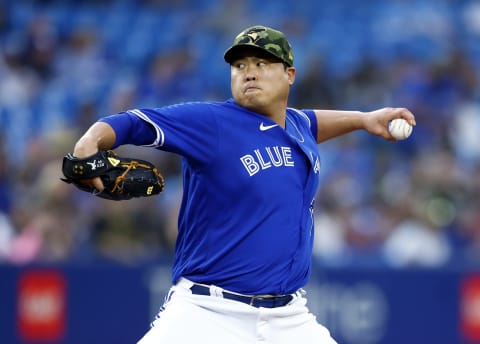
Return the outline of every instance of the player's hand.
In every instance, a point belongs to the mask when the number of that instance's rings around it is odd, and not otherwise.
[[[92,179],[88,179],[80,181],[78,181],[86,186],[91,187],[92,187],[100,192],[104,190],[104,186],[102,181],[100,177],[96,177]]]
[[[73,154],[75,157],[80,158],[85,158],[94,154],[98,152],[98,148],[90,148],[86,146],[82,145],[79,141],[75,147]],[[87,187],[91,187],[97,190],[100,192],[104,190],[104,186],[102,181],[100,177],[95,177],[95,178],[80,180],[79,182]]]
[[[410,125],[415,126],[416,124],[415,117],[408,109],[404,108],[393,108],[389,107],[376,110],[366,113],[364,120],[364,129],[371,134],[378,136],[390,141],[397,141],[391,135],[388,130],[388,125],[391,120],[398,118],[402,118],[406,120]]]
[[[112,127],[106,123],[102,122],[95,122],[84,134],[77,142],[72,153],[73,156],[80,159],[86,158],[95,154],[100,150],[109,150],[114,145],[116,138],[115,133]],[[82,180],[85,185],[92,187],[100,192],[104,190],[104,186],[100,177],[96,177],[94,178]]]

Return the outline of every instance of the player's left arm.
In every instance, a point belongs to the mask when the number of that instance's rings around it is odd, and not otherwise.
[[[416,126],[415,117],[407,108],[394,108],[388,107],[368,112],[331,110],[314,110],[317,121],[317,144],[328,140],[351,132],[357,130],[364,130],[373,135],[378,136],[391,141],[395,141],[388,130],[388,123],[392,120],[398,118],[404,118],[411,126]]]

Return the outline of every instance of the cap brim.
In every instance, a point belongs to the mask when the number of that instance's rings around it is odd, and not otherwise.
[[[259,51],[267,53],[270,56],[282,62],[286,63],[286,62],[274,54],[267,50],[263,48],[253,44],[238,44],[229,48],[224,54],[224,60],[228,63],[230,64],[235,61],[235,60],[241,53],[243,51],[247,48],[251,48],[259,50]]]

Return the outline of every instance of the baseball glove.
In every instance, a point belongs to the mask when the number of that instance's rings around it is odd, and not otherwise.
[[[99,197],[111,200],[127,200],[132,198],[152,196],[162,192],[165,185],[164,178],[153,164],[147,161],[122,157],[116,155],[112,150],[107,151],[100,151],[89,157],[81,159],[75,157],[70,153],[65,156],[63,160],[62,169],[65,178],[61,178],[64,182],[73,184],[81,190],[91,193]],[[92,187],[82,183],[82,180],[94,178],[100,177],[104,185],[104,190],[99,191]]]

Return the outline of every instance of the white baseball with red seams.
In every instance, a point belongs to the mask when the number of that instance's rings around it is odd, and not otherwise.
[[[391,135],[397,140],[403,140],[409,137],[413,131],[413,127],[406,120],[402,118],[392,120],[389,124],[388,129]]]

